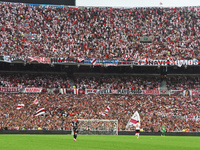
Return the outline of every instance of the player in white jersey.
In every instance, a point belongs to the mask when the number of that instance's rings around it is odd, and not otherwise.
[[[138,140],[139,138],[140,129],[140,125],[139,121],[137,121],[136,126],[136,134]]]

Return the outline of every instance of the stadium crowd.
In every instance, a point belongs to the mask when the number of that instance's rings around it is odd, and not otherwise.
[[[16,74],[11,73],[9,74],[0,74],[0,86],[5,87],[14,87],[25,88],[32,87],[55,88],[63,88],[63,86],[66,88],[72,88],[74,84],[75,87],[82,90],[87,89],[117,89],[138,90],[160,90],[161,79],[160,76],[150,76],[145,76],[115,75],[84,75],[78,74],[80,75],[75,75],[71,78],[66,75],[62,74],[48,74],[30,73],[24,74],[20,73]],[[199,80],[200,82],[199,76],[192,76],[183,75],[179,76],[168,76],[166,79],[166,90],[199,90],[200,86]]]
[[[200,22],[200,11],[199,7],[192,8],[188,7],[178,8],[132,8],[128,9],[120,8],[76,8],[66,7],[64,8],[48,6],[44,7],[40,6],[33,6],[21,4],[12,4],[0,3],[0,55],[8,55],[16,57],[24,57],[28,56],[37,57],[59,57],[82,58],[102,58],[107,59],[116,58],[120,60],[131,59],[133,60],[146,58],[151,59],[200,59],[200,55],[199,51],[200,45],[200,32],[199,28]],[[152,37],[152,43],[141,43],[139,38],[144,36]]]
[[[86,75],[88,76],[83,75],[85,76],[78,76],[74,79],[76,87],[80,89],[119,89],[138,90],[152,90],[159,89],[160,87],[160,76],[154,76],[154,78],[153,79],[150,75],[149,77],[145,76],[121,76],[113,75],[105,76],[107,75],[97,76],[92,76]]]
[[[68,76],[67,75],[57,74],[41,74],[37,73],[29,74],[23,74],[17,73],[19,74],[0,74],[0,86],[7,87],[17,87],[22,88],[35,87],[52,88],[62,88],[63,86],[67,88],[70,88],[70,80]]]
[[[60,130],[63,128],[67,130],[71,129],[70,124],[73,117],[75,115],[80,119],[118,119],[118,126],[119,130],[126,130],[125,127],[133,113],[137,110],[139,112],[141,119],[141,128],[147,132],[159,132],[164,123],[168,132],[179,131],[183,129],[189,128],[189,130],[199,132],[200,130],[200,118],[196,121],[192,120],[187,120],[183,117],[186,115],[191,115],[200,116],[200,108],[199,106],[200,102],[198,97],[169,96],[161,96],[139,95],[76,95],[54,94],[44,93],[46,94],[14,94],[2,93],[0,96],[0,126],[3,130],[5,127],[9,130],[20,130],[24,129],[28,130],[33,129],[37,130],[39,127],[45,130]],[[40,108],[45,108],[45,114],[42,116],[34,116],[35,112]],[[109,106],[110,110],[106,116],[101,115],[100,112],[104,112],[107,106]],[[25,106],[20,109],[17,109],[18,104],[24,104]],[[34,100],[37,97],[39,104],[34,104]]]
[[[116,58],[120,60],[131,59],[131,60],[148,58],[149,59],[200,59],[200,32],[199,28],[200,22],[200,11],[199,7],[191,8],[187,7],[179,8],[132,8],[128,9],[120,8],[74,8],[68,7],[62,8],[49,6],[45,7],[20,4],[16,4],[0,3],[0,55],[9,55],[15,57],[59,57],[82,58],[96,58],[107,59]],[[192,131],[200,131],[199,127],[200,119],[196,120],[186,120],[184,116],[189,115],[200,116],[199,97],[181,96],[162,96],[140,95],[88,95],[54,94],[48,93],[32,94],[14,93],[16,94],[0,93],[0,129],[19,130],[25,129],[28,130],[41,128],[45,130],[60,130],[64,128],[69,131],[71,120],[75,114],[80,119],[118,119],[119,130],[126,130],[125,127],[133,112],[138,111],[141,118],[141,128],[148,132],[153,131],[157,132],[161,130],[161,127],[164,123],[168,132],[179,131],[188,128]],[[151,90],[160,88],[160,77],[156,77],[149,79],[150,77],[107,76],[93,77],[86,76],[82,77],[77,77],[74,77],[75,86],[80,89],[104,89],[108,88],[117,89],[140,89]],[[70,79],[66,75],[16,74],[0,74],[0,86],[7,87],[34,87],[55,88],[70,87]],[[167,78],[167,90],[180,90],[199,89],[199,77],[194,77],[181,76]],[[144,43],[140,42],[141,38],[145,36],[152,37],[152,43]],[[40,108],[45,108],[45,114],[41,116],[34,116],[35,112]],[[106,116],[100,114],[108,105],[111,109]],[[20,109],[17,109],[18,104],[26,105]],[[40,103],[36,104],[33,103],[36,97]]]
[[[169,90],[173,89],[171,90],[199,90],[200,88],[200,82],[199,84],[200,79],[198,75],[196,76],[188,76],[184,75],[180,76],[181,75],[177,76],[168,76],[166,82],[167,80],[167,89]]]

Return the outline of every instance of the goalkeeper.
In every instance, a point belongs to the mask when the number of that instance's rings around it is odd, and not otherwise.
[[[162,125],[162,132],[161,136],[165,136],[165,125]]]

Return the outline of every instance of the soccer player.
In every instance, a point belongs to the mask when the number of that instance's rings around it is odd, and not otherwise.
[[[139,139],[140,127],[139,119],[136,124],[136,133],[137,139]]]
[[[73,119],[71,124],[73,128],[74,137],[74,141],[76,141],[77,136],[78,132],[78,129],[79,121],[78,121],[76,116],[74,116],[74,119]]]

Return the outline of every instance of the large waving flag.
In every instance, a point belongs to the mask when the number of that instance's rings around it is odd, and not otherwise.
[[[106,114],[108,113],[100,112],[98,113],[104,116],[108,115]]]
[[[110,112],[110,108],[111,107],[107,106],[105,112],[100,112],[98,113],[104,116],[108,115],[109,110]]]
[[[136,126],[138,120],[140,123],[140,117],[138,112],[136,111],[131,118],[126,126],[126,128],[134,126]]]
[[[40,108],[35,114],[35,116],[37,116],[41,115],[45,113],[45,108]]]
[[[108,112],[110,111],[110,108],[111,107],[107,106],[105,111]]]
[[[20,109],[26,105],[22,104],[18,104],[17,107],[17,109]]]

